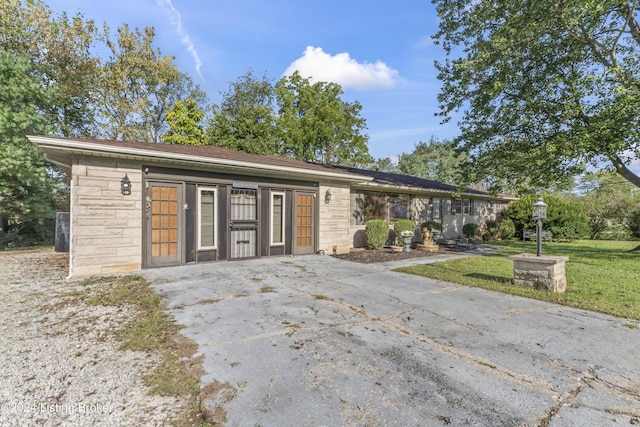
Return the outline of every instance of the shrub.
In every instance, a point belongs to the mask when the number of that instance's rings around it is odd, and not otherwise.
[[[409,231],[414,234],[415,230],[415,225],[413,221],[408,219],[400,219],[395,222],[394,227],[394,231],[395,239],[397,244],[402,245],[402,239],[399,235],[404,231]]]
[[[10,225],[8,232],[5,234],[0,233],[0,248],[4,246],[11,248],[16,248],[37,246],[44,245],[54,245],[55,239],[55,219],[46,218],[44,219],[36,219],[15,224]]]
[[[571,239],[584,237],[590,235],[590,230],[588,219],[576,202],[565,197],[548,194],[543,196],[544,201],[548,204],[547,215],[547,219],[543,221],[543,228],[552,232],[554,239]],[[509,218],[514,222],[516,233],[521,238],[524,229],[536,229],[536,222],[532,218],[532,206],[538,197],[531,195],[522,198],[514,202],[505,210],[504,217]]]
[[[503,219],[500,225],[499,231],[502,239],[507,240],[512,239],[515,235],[515,231],[516,231],[514,223],[510,218],[507,218]]]
[[[633,238],[640,238],[640,207],[630,214],[627,218],[626,225]]]
[[[463,226],[463,235],[467,238],[475,238],[479,235],[480,227],[478,224],[474,223],[468,223]]]
[[[485,226],[486,224],[486,230],[492,235],[490,236],[494,236],[497,234],[499,227],[497,221],[493,220],[487,220]]]
[[[373,219],[375,220],[370,220],[365,223],[365,231],[367,242],[368,247],[371,249],[378,249],[382,248],[385,244],[388,238],[389,234],[389,227],[386,221],[378,219]]]

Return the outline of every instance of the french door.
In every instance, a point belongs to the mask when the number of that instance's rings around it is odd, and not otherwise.
[[[182,186],[177,184],[149,182],[146,200],[146,266],[151,267],[178,265],[182,264],[182,208]]]
[[[315,193],[311,192],[303,192],[297,191],[295,194],[295,215],[293,251],[294,255],[313,254],[315,251]]]

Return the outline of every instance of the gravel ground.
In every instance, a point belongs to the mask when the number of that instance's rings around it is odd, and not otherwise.
[[[111,331],[130,318],[133,313],[121,307],[89,306],[72,300],[68,293],[84,289],[76,282],[66,281],[68,254],[58,254],[50,251],[0,254],[0,426],[110,426],[167,425],[187,402],[177,402],[175,398],[151,396],[140,378],[157,363],[153,356],[143,352],[121,351]]]

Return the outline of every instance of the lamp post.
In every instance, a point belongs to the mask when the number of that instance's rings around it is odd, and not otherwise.
[[[542,237],[542,220],[546,219],[547,215],[547,205],[540,196],[533,205],[533,209],[532,218],[537,221],[536,240],[537,238],[537,251],[536,255],[541,257],[542,247],[541,243]]]

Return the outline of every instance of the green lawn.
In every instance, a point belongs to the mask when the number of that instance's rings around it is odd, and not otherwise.
[[[504,249],[502,252],[480,256],[475,256],[430,264],[396,269],[399,271],[482,288],[609,314],[619,317],[640,320],[640,253],[628,252],[637,246],[639,242],[578,241],[571,243],[543,243],[543,254],[568,256],[569,260],[566,265],[567,289],[566,293],[556,293],[517,286],[512,283],[513,275],[513,262],[507,258],[515,254],[536,252],[535,242],[514,241],[491,243]]]

